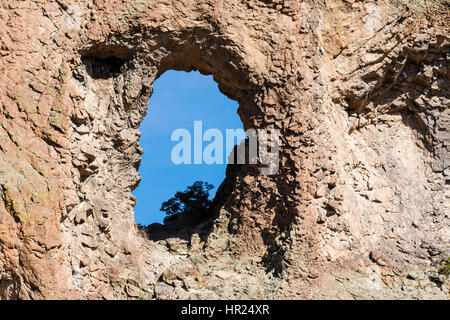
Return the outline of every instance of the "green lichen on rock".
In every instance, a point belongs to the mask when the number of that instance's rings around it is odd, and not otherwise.
[[[119,21],[120,20],[131,21],[136,20],[139,16],[149,4],[150,0],[134,0],[125,7],[122,10],[121,14],[117,17]]]
[[[450,1],[446,0],[403,0],[403,3],[413,12],[418,15],[424,15],[426,16],[439,14],[441,15],[449,13],[450,7]]]
[[[449,276],[450,274],[450,254],[442,263],[438,268],[438,273],[441,275]]]
[[[49,124],[54,128],[62,133],[66,133],[67,129],[64,124],[64,119],[63,119],[61,114],[59,113],[53,113],[49,121]]]

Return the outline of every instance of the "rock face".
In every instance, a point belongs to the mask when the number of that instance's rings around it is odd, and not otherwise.
[[[26,1],[2,0],[0,7],[0,299],[201,298],[448,298],[449,280],[436,272],[450,250],[450,135],[449,80],[450,42],[445,13],[429,21],[419,17],[401,1],[311,0],[176,0],[34,0]],[[240,103],[238,112],[245,128],[275,128],[281,131],[280,170],[276,176],[260,176],[258,167],[245,166],[229,167],[217,208],[217,218],[207,227],[192,228],[186,237],[170,237],[153,242],[140,235],[134,222],[132,190],[139,184],[139,125],[146,113],[153,82],[168,69],[202,72],[213,75],[223,93]]]

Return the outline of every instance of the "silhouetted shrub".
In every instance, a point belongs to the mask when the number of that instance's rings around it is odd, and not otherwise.
[[[183,213],[188,215],[196,220],[199,220],[207,216],[211,213],[211,206],[212,202],[209,198],[209,191],[215,187],[207,182],[197,181],[182,192],[178,192],[170,199],[162,204],[160,210],[166,213],[167,217],[164,219],[164,223],[174,220],[179,215]]]

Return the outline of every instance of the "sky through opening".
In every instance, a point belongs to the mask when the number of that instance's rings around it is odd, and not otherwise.
[[[218,86],[211,76],[205,76],[197,72],[168,71],[155,81],[152,96],[150,100],[147,114],[139,128],[142,133],[140,144],[144,151],[139,171],[142,179],[138,187],[132,193],[137,199],[137,203],[134,209],[136,223],[147,225],[157,222],[162,224],[165,214],[159,210],[162,203],[170,198],[178,191],[184,191],[186,187],[199,180],[213,184],[214,188],[211,192],[211,196],[215,195],[218,187],[225,177],[226,164],[204,164],[177,165],[172,162],[171,157],[172,148],[179,142],[171,141],[172,131],[181,128],[187,129],[192,134],[192,151],[194,147],[194,121],[202,121],[203,132],[209,129],[219,129],[225,138],[227,129],[244,129],[237,113],[238,103],[229,99],[219,91]],[[203,142],[204,149],[210,142]],[[224,157],[228,156],[224,150]]]

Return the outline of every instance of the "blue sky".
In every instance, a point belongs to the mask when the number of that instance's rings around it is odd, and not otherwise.
[[[225,129],[244,129],[237,113],[238,104],[222,94],[211,76],[205,76],[197,72],[167,71],[154,84],[153,94],[150,100],[147,114],[140,126],[141,136],[140,143],[144,151],[139,172],[142,178],[141,183],[133,192],[137,199],[137,204],[134,209],[136,222],[145,225],[157,222],[161,223],[166,214],[159,211],[161,203],[169,199],[178,191],[183,191],[195,181],[200,180],[208,182],[214,185],[211,195],[213,196],[225,176],[226,164],[219,165],[215,164],[210,165],[204,164],[176,165],[171,162],[171,149],[179,142],[171,141],[172,132],[176,129],[184,128],[191,132],[193,145],[193,135],[194,121],[202,121],[204,133],[209,128],[218,128],[225,138]],[[210,143],[203,142],[203,148]]]

